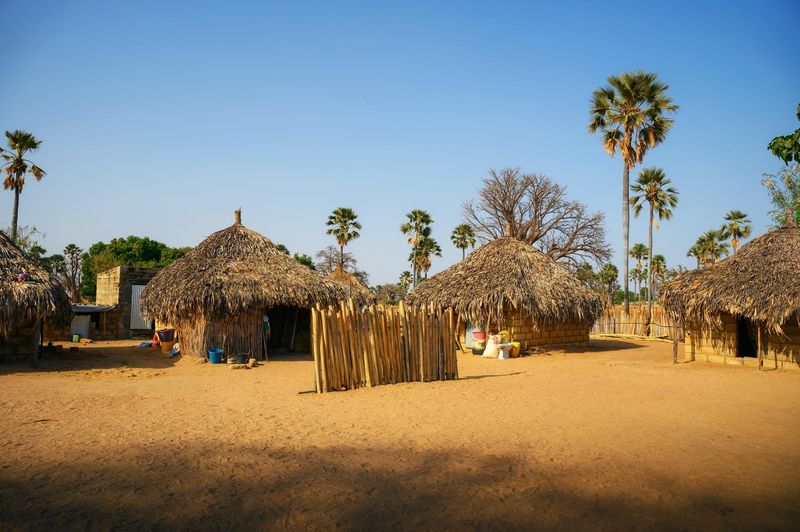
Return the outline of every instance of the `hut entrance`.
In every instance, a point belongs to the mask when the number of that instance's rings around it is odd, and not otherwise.
[[[758,345],[757,330],[754,323],[750,320],[742,317],[737,317],[737,357],[757,357],[757,349]]]
[[[268,343],[269,354],[279,354],[283,352],[297,352],[310,353],[310,310],[296,307],[279,306],[270,308],[267,312],[270,322],[270,337]]]

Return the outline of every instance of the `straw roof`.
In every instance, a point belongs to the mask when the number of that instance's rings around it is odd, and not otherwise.
[[[787,227],[771,231],[749,242],[732,256],[708,267],[687,272],[665,286],[661,298],[665,308],[675,319],[685,319],[690,322],[705,322],[709,324],[719,324],[722,313],[748,318],[765,324],[768,329],[779,332],[782,325],[793,318],[800,322],[800,229],[796,227]]]
[[[0,333],[7,337],[17,326],[31,324],[41,317],[46,317],[50,320],[60,324],[68,323],[72,314],[70,301],[64,289],[51,279],[47,271],[39,265],[27,258],[24,254],[4,233],[0,232]],[[27,274],[28,280],[18,283],[16,276],[23,273]]]
[[[371,291],[357,280],[359,279],[338,267],[330,273],[329,277],[339,284],[350,299],[351,297],[357,305],[364,305],[374,303],[375,298]]]
[[[282,305],[304,307],[311,307],[317,303],[328,304],[347,297],[339,284],[297,262],[281,251],[266,237],[242,225],[238,210],[235,223],[230,227],[214,233],[185,255],[158,273],[148,284],[141,296],[141,308],[146,317],[173,323],[201,314],[210,317],[219,317]]]
[[[432,304],[443,307],[451,307],[464,318],[478,322],[486,320],[503,320],[506,309],[520,310],[538,324],[584,321],[594,322],[604,307],[604,299],[583,285],[579,280],[551,258],[514,237],[506,236],[487,243],[467,256],[464,260],[418,285],[406,298],[407,303],[417,305]]]

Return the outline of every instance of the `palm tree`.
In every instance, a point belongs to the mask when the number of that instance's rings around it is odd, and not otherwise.
[[[415,287],[418,276],[417,260],[416,256],[420,239],[430,237],[431,231],[430,226],[433,222],[430,214],[423,210],[419,209],[415,209],[406,214],[408,221],[400,226],[400,230],[404,235],[409,236],[408,242],[412,247],[411,261],[413,272],[412,282]]]
[[[648,255],[648,249],[646,245],[642,243],[636,243],[630,248],[629,255],[637,261],[637,268],[641,269],[643,259]]]
[[[614,285],[618,278],[619,272],[616,266],[610,263],[606,263],[598,272],[598,277],[605,287],[607,288],[609,300],[609,305],[611,308],[614,304]]]
[[[696,268],[701,268],[701,262],[703,258],[702,251],[699,246],[697,241],[688,249],[686,256],[689,257],[694,257],[696,260]]]
[[[699,237],[695,245],[700,258],[705,266],[713,264],[723,257],[723,255],[727,256],[728,252],[728,246],[721,234],[719,230],[710,230]]]
[[[11,239],[16,242],[17,234],[19,203],[19,197],[23,190],[25,182],[25,174],[30,173],[39,182],[46,173],[43,170],[24,157],[28,152],[37,150],[42,141],[36,139],[33,134],[25,131],[15,130],[13,132],[5,131],[10,150],[0,148],[0,155],[6,162],[1,166],[7,175],[3,183],[5,189],[14,191],[15,196],[12,219],[11,233]]]
[[[476,241],[475,235],[472,227],[468,224],[459,224],[453,231],[451,235],[451,240],[456,247],[462,250],[462,261],[465,257],[465,250],[470,247],[474,248]]]
[[[640,284],[644,277],[644,270],[640,267],[635,267],[630,270],[629,275],[630,280],[632,281],[634,285],[635,301],[639,302],[640,298]]]
[[[404,294],[407,292],[408,288],[412,283],[412,276],[411,272],[403,271],[399,277],[398,286]]]
[[[623,159],[622,206],[623,216],[625,313],[629,312],[628,284],[629,214],[629,170],[642,162],[647,151],[665,140],[668,131],[672,128],[674,121],[665,114],[675,112],[679,108],[667,93],[669,86],[659,80],[655,74],[639,71],[609,77],[607,86],[595,90],[592,95],[590,109],[591,116],[588,130],[590,134],[602,132],[604,149],[612,158],[618,149]]]
[[[325,224],[330,227],[326,232],[326,234],[334,235],[339,246],[340,250],[340,254],[339,269],[344,270],[344,247],[352,240],[358,238],[361,234],[357,231],[362,228],[361,224],[357,221],[357,215],[351,208],[341,207],[333,211]]]
[[[725,222],[720,230],[721,236],[726,239],[730,239],[734,255],[739,247],[741,238],[746,238],[750,236],[752,228],[751,223],[746,214],[741,211],[735,209],[728,212],[724,217]]]
[[[649,205],[648,261],[649,276],[647,280],[648,292],[648,315],[652,313],[653,297],[653,266],[652,261],[654,216],[657,215],[659,220],[667,220],[671,218],[673,209],[678,203],[678,191],[670,186],[671,180],[667,178],[663,170],[659,168],[644,168],[630,190],[635,194],[630,200],[634,210],[634,216],[638,218],[645,203]]]
[[[431,266],[431,255],[441,256],[441,249],[436,240],[429,236],[424,236],[419,239],[417,244],[408,259],[415,261],[415,266],[417,271],[417,275],[423,273],[425,274],[424,278],[427,279],[427,274]]]
[[[653,297],[655,298],[660,289],[667,274],[667,264],[664,255],[658,254],[652,257],[651,266],[652,276],[654,288],[653,289]]]

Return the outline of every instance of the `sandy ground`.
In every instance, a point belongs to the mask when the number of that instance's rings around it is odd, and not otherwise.
[[[26,363],[0,364],[0,529],[428,529],[792,529],[800,523],[800,372],[758,372],[749,368],[692,363],[671,367],[671,343],[595,339],[585,353],[558,352],[503,362],[465,355],[459,358],[461,381],[398,385],[329,394],[299,393],[313,388],[313,363],[305,357],[286,357],[252,370],[230,371],[226,367],[175,362],[149,350],[133,350],[131,342],[98,343],[30,368]]]

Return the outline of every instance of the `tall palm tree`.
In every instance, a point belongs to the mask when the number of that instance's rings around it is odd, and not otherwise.
[[[408,288],[412,283],[412,276],[411,272],[403,271],[399,277],[398,286],[403,293],[407,292]]]
[[[648,249],[646,245],[642,243],[636,243],[630,248],[629,255],[637,261],[637,268],[641,269],[643,259],[648,255]]]
[[[420,209],[415,209],[406,214],[407,222],[402,224],[400,229],[403,234],[409,237],[408,242],[412,247],[411,261],[413,272],[412,282],[415,287],[418,276],[418,262],[416,256],[418,249],[418,244],[422,238],[430,237],[431,233],[431,225],[433,221],[429,213]]]
[[[647,268],[635,267],[630,270],[629,275],[631,281],[633,281],[635,294],[635,301],[640,301],[640,295],[641,282],[645,279],[646,275],[645,272]]]
[[[640,173],[635,183],[631,186],[631,190],[634,194],[630,201],[634,211],[634,216],[638,218],[645,203],[649,205],[648,261],[648,277],[647,281],[648,291],[648,312],[652,314],[653,298],[653,237],[654,217],[658,215],[658,220],[669,220],[672,215],[672,209],[676,207],[678,202],[678,191],[670,186],[671,181],[660,168],[645,168]]]
[[[8,142],[9,149],[0,148],[0,155],[5,161],[2,167],[6,174],[3,184],[5,189],[14,191],[15,197],[12,218],[11,239],[16,242],[18,222],[19,199],[24,187],[26,174],[30,173],[39,182],[46,173],[40,168],[25,157],[27,153],[38,149],[42,141],[36,139],[34,135],[25,131],[15,130],[5,132]]]
[[[662,285],[667,274],[667,265],[665,255],[657,254],[652,257],[651,266],[653,285],[653,297],[655,298],[660,291],[661,285]]]
[[[699,246],[697,242],[691,246],[687,252],[686,257],[694,257],[696,260],[696,268],[700,269],[703,258],[702,251]]]
[[[609,300],[609,307],[614,306],[614,285],[618,279],[619,272],[616,266],[610,263],[607,263],[599,270],[598,275],[599,279],[607,289]]]
[[[728,255],[728,246],[721,234],[720,230],[710,230],[699,237],[695,245],[703,263],[706,266],[712,265],[724,256]]]
[[[751,223],[746,214],[741,211],[735,209],[728,212],[724,217],[725,222],[720,229],[721,236],[726,239],[730,239],[734,255],[739,246],[741,238],[746,238],[750,236],[752,228]]]
[[[431,265],[431,259],[432,255],[441,256],[441,249],[436,240],[429,236],[425,236],[419,239],[408,260],[414,260],[418,275],[424,273],[424,278],[427,279],[427,275]]]
[[[674,122],[665,115],[677,111],[678,107],[667,93],[669,86],[659,80],[655,74],[639,71],[609,77],[607,86],[596,89],[592,95],[590,107],[590,122],[588,128],[590,135],[599,132],[603,135],[603,147],[612,158],[618,150],[623,160],[622,205],[623,217],[625,313],[629,311],[628,287],[629,211],[629,174],[631,169],[642,162],[647,151],[664,141]]]
[[[451,240],[456,247],[462,250],[462,261],[465,257],[465,250],[470,247],[474,248],[476,241],[475,235],[472,227],[468,224],[461,224],[456,226],[451,235]]]
[[[325,224],[330,227],[325,233],[335,237],[340,249],[340,254],[339,269],[344,270],[344,247],[352,240],[358,238],[361,234],[357,231],[363,228],[357,220],[357,215],[351,208],[341,207],[333,211]]]

